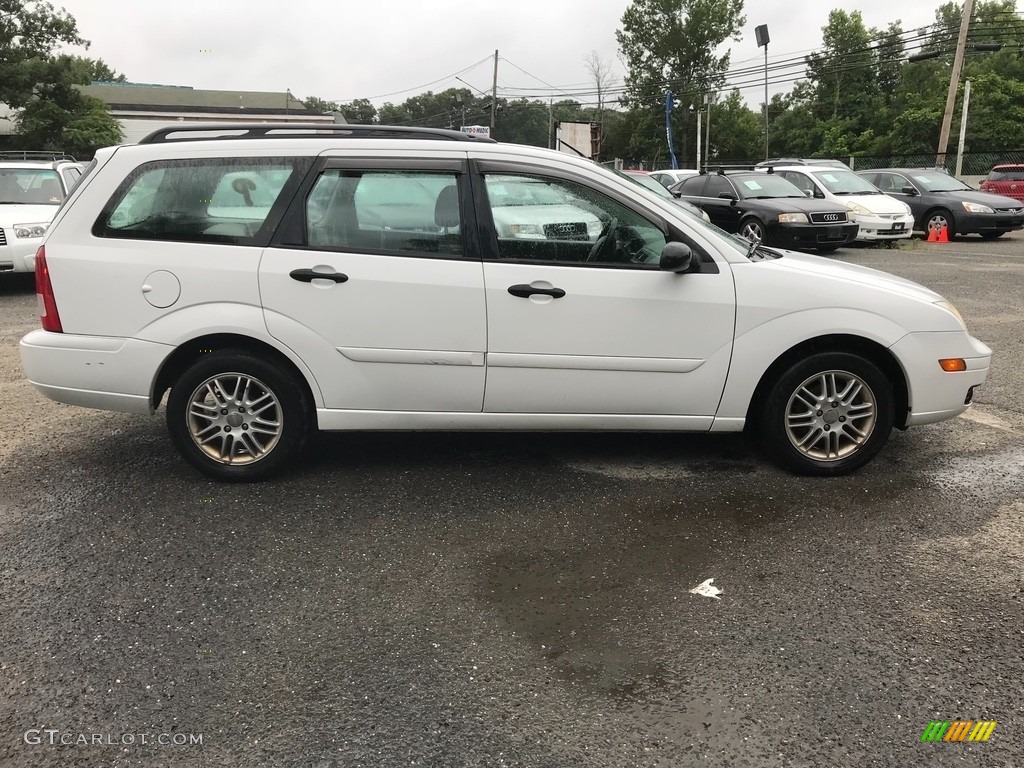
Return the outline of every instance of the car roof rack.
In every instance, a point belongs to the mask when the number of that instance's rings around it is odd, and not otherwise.
[[[754,171],[756,166],[750,165],[720,165],[716,164],[706,166],[700,170],[700,175],[704,175],[713,172],[719,175],[725,175],[730,172]]]
[[[0,161],[11,160],[43,161],[50,162],[64,160],[72,162],[77,162],[74,157],[61,151],[8,150],[6,151],[0,151]]]
[[[283,123],[194,123],[169,126],[153,131],[141,139],[137,144],[147,144],[214,140],[280,138],[309,138],[330,134],[339,138],[436,139],[497,143],[492,139],[480,137],[454,130],[407,126],[356,125],[341,123]],[[213,133],[220,132],[227,135],[193,135],[200,133]],[[187,134],[177,139],[176,134]]]

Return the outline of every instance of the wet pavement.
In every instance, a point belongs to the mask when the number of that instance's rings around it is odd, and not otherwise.
[[[833,258],[887,269],[937,289],[958,305],[973,333],[995,349],[994,369],[972,412],[949,423],[896,432],[879,458],[855,476],[828,480],[793,477],[767,464],[739,436],[443,434],[321,436],[307,464],[279,481],[251,486],[219,485],[199,477],[173,452],[161,419],[97,412],[49,403],[23,382],[15,341],[36,324],[32,282],[0,275],[0,728],[0,766],[304,766],[314,768],[417,766],[862,766],[1021,765],[1024,753],[1024,234],[993,242],[966,237],[946,247],[915,243],[909,250],[843,249]],[[988,743],[920,743],[929,720],[997,720]],[[709,577],[724,591],[717,600],[688,592]]]

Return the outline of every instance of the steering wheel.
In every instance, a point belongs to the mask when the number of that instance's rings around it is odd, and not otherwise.
[[[618,224],[618,219],[612,216],[599,235],[588,255],[586,259],[586,263],[607,261],[611,261],[611,256],[614,254],[617,243],[615,238],[615,234]]]

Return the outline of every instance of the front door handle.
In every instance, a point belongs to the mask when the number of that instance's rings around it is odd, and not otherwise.
[[[318,272],[312,269],[297,269],[290,272],[289,275],[292,279],[302,282],[310,283],[313,279],[322,279],[331,280],[337,283],[343,283],[348,280],[348,276],[342,273],[334,272],[332,273]]]
[[[519,284],[508,287],[508,292],[515,297],[528,298],[533,295],[546,295],[557,299],[565,296],[566,292],[558,287],[546,288],[534,287],[528,284]]]

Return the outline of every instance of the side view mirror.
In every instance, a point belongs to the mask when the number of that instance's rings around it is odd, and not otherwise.
[[[912,186],[907,185],[903,187],[901,191],[904,194],[911,196],[915,196],[918,194],[916,189]]]
[[[809,190],[805,190],[805,195],[809,198],[813,198],[815,195],[814,190],[808,189]]]
[[[659,269],[670,272],[681,273],[690,271],[693,264],[693,254],[691,249],[688,245],[678,242],[668,242],[664,247],[661,254],[659,262]]]
[[[736,198],[733,194],[727,192],[723,192],[718,195],[719,198],[729,200],[735,202]]]

